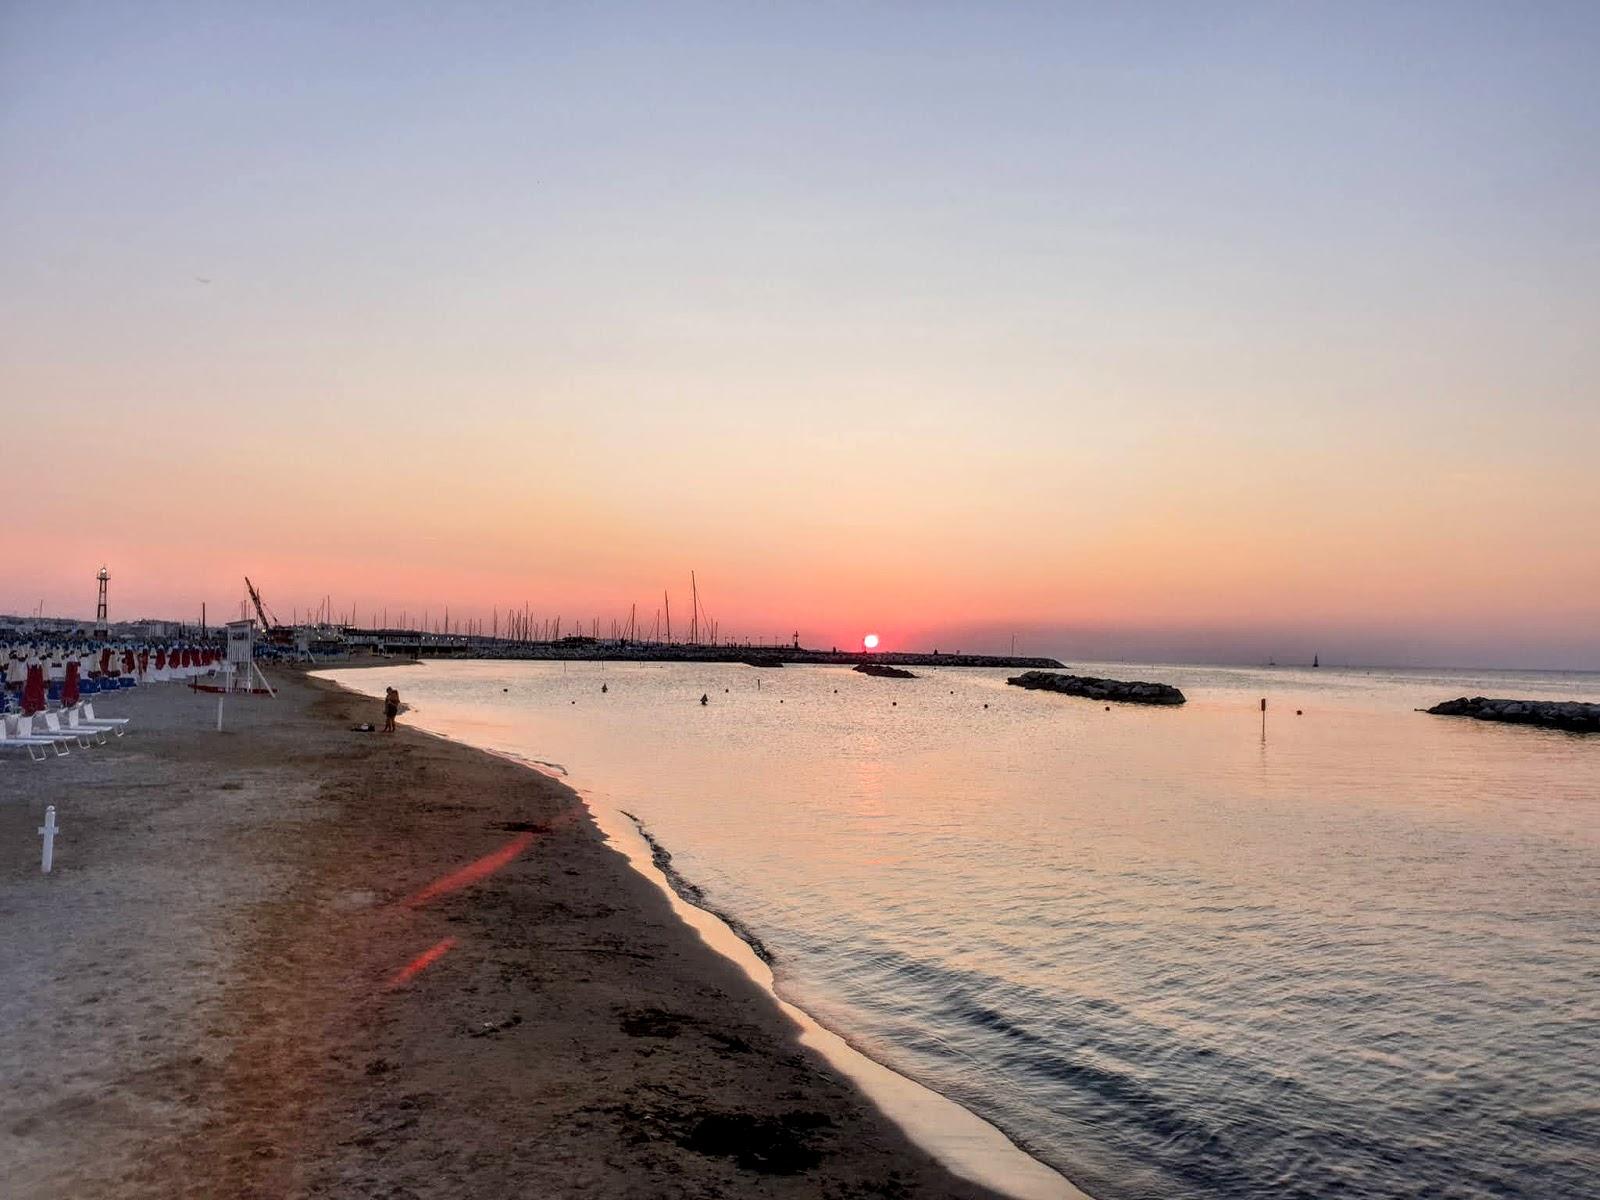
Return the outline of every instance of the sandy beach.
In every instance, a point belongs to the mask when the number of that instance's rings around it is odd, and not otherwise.
[[[8,1197],[990,1196],[944,1171],[809,1049],[772,999],[675,917],[666,897],[603,840],[572,790],[521,766],[412,730],[392,736],[351,731],[361,721],[382,724],[378,705],[297,673],[277,672],[278,699],[229,699],[217,733],[217,698],[175,686],[143,688],[102,707],[135,720],[127,737],[37,765],[14,753],[0,767],[0,1160]],[[37,826],[51,803],[61,826],[53,875],[39,874]]]

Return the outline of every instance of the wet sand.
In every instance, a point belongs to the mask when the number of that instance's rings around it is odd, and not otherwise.
[[[809,1048],[774,1000],[674,915],[668,899],[606,843],[571,790],[521,766],[421,733],[351,733],[357,721],[382,722],[377,705],[300,674],[279,672],[280,698],[226,700],[223,733],[215,732],[217,698],[172,685],[141,689],[100,707],[136,719],[129,736],[38,765],[10,752],[0,767],[0,1171],[16,1197],[992,1196],[938,1166]],[[54,875],[39,875],[37,824],[51,803],[62,826]]]

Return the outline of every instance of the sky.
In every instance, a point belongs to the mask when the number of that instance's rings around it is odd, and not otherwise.
[[[369,618],[480,617],[513,606],[573,621],[652,620],[669,590],[678,633],[693,572],[724,637],[929,647],[1180,661],[1296,661],[1600,668],[1600,6],[1589,4],[76,4],[0,1],[0,488],[0,611],[92,615],[96,568],[111,569],[112,618],[236,613],[248,573],[281,617],[321,603]]]

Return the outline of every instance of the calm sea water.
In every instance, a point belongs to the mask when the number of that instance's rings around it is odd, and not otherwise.
[[[875,1058],[969,1105],[1099,1199],[1512,1196],[1572,1200],[1600,1196],[1600,739],[1423,715],[1412,709],[1462,694],[1600,699],[1600,675],[1334,670],[1260,670],[1073,664],[1088,673],[1176,682],[1191,698],[1180,710],[1113,706],[1006,687],[1004,671],[936,670],[912,681],[873,680],[839,668],[433,663],[339,676],[362,691],[398,686],[420,725],[566,767],[576,785],[637,816],[717,909],[737,917],[772,950],[781,991]],[[1257,702],[1270,698],[1265,739]]]

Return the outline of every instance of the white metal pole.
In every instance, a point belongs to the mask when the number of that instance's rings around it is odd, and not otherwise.
[[[219,694],[217,708],[217,719],[216,728],[218,732],[222,731],[223,725],[223,696]]]
[[[53,865],[53,844],[58,828],[56,824],[56,810],[53,805],[47,807],[43,826],[39,827],[38,832],[43,838],[42,860],[41,864],[43,873],[50,873]]]

